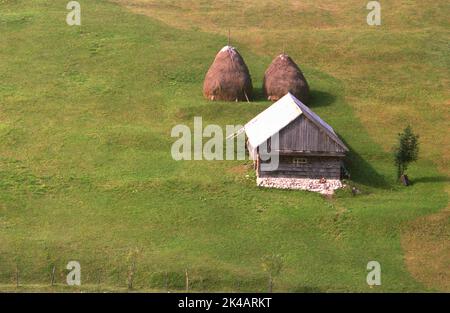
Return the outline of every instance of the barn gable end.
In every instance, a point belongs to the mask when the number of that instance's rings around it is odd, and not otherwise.
[[[333,155],[342,155],[346,152],[345,148],[325,131],[319,127],[304,115],[302,114],[295,120],[282,129],[279,133],[279,149],[280,153],[289,153],[294,152],[303,153],[315,153]]]
[[[259,114],[244,126],[249,142],[249,146],[252,156],[257,148],[272,136],[277,133],[284,136],[284,149],[288,151],[297,150],[292,148],[291,144],[299,146],[299,151],[340,153],[342,154],[348,150],[344,143],[338,137],[331,126],[324,121],[299,100],[289,93]]]

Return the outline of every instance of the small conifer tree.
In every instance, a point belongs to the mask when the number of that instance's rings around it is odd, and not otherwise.
[[[394,158],[397,169],[397,175],[399,179],[403,175],[404,175],[410,163],[415,161],[418,159],[419,147],[419,136],[413,133],[411,126],[407,126],[402,133],[398,135],[399,142],[395,148]]]

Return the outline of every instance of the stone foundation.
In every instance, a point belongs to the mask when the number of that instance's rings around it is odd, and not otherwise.
[[[280,178],[268,177],[263,178],[257,177],[257,185],[263,187],[285,189],[293,189],[306,190],[314,192],[318,192],[322,194],[330,195],[334,193],[334,190],[344,187],[341,181],[337,179],[317,179],[295,178],[290,178],[278,177]]]

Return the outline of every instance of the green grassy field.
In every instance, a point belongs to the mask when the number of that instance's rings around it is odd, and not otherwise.
[[[399,292],[450,290],[448,246],[439,256],[443,263],[429,265],[438,268],[422,277],[409,270],[403,236],[423,236],[410,223],[448,207],[449,117],[448,1],[416,1],[383,7],[383,26],[373,28],[365,25],[366,7],[358,1],[335,2],[331,1],[238,1],[229,8],[226,1],[82,1],[82,27],[68,27],[65,21],[67,1],[46,1],[0,0],[0,290],[15,290],[15,273],[18,268],[22,290],[75,290],[64,288],[67,261],[80,260],[82,271],[82,290],[126,290],[130,251],[138,249],[134,288],[138,291],[183,290],[185,268],[189,271],[192,291],[267,291],[267,278],[261,267],[261,257],[275,253],[283,255],[285,268],[275,282],[274,291],[304,292],[317,291]],[[351,149],[348,161],[352,181],[363,193],[355,197],[343,189],[331,200],[314,193],[256,188],[250,161],[174,161],[171,156],[171,128],[177,124],[192,125],[194,116],[202,116],[204,124],[243,124],[271,104],[260,99],[251,103],[209,103],[201,95],[202,80],[215,54],[227,41],[227,28],[232,29],[233,43],[245,58],[259,92],[264,69],[283,47],[300,65],[312,89],[311,108],[333,127]],[[406,189],[396,183],[390,150],[398,134],[409,122],[421,136],[421,158],[408,172],[414,184]],[[371,289],[366,284],[367,262],[377,259],[382,265],[382,286]],[[445,216],[429,245],[445,242],[450,239],[449,216]],[[57,287],[49,288],[51,267],[56,266]]]

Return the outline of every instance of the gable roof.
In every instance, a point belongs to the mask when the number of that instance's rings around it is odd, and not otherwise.
[[[244,126],[245,131],[251,146],[255,148],[259,146],[272,136],[277,133],[296,119],[302,114],[309,120],[315,124],[318,128],[322,130],[347,152],[349,150],[336,134],[331,126],[324,121],[315,113],[289,92],[286,95],[259,114]]]

